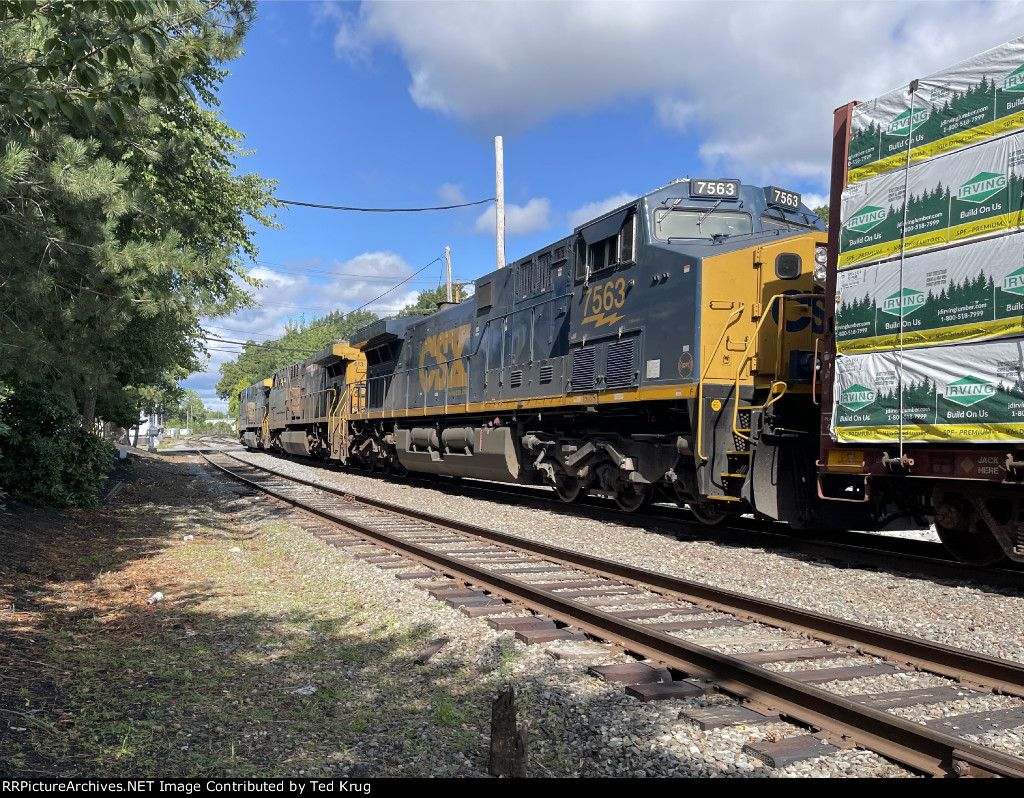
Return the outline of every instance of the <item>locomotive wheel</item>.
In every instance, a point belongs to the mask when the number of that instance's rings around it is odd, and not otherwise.
[[[977,511],[972,511],[968,520],[966,529],[961,529],[946,527],[936,521],[935,528],[940,540],[950,553],[960,561],[979,566],[993,565],[1003,560],[1006,555],[984,520]]]
[[[589,492],[588,488],[577,478],[565,476],[556,483],[553,488],[560,500],[566,503],[573,503],[582,500]]]
[[[709,526],[718,526],[728,518],[730,514],[712,502],[692,502],[685,505],[700,523]]]
[[[651,502],[653,495],[653,489],[648,486],[635,487],[627,486],[615,492],[615,502],[620,509],[626,512],[637,512],[647,507]]]

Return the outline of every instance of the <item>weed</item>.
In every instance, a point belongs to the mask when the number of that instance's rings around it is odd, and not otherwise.
[[[465,721],[465,715],[460,711],[456,709],[450,696],[438,696],[432,702],[432,709],[431,718],[435,725],[445,728],[456,728],[461,726]]]

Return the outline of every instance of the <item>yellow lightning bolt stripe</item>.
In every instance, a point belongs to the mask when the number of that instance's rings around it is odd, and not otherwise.
[[[581,323],[586,324],[593,322],[596,327],[614,324],[616,322],[625,317],[620,314],[616,314],[607,316],[603,313],[599,313],[599,314],[588,316],[583,319]]]

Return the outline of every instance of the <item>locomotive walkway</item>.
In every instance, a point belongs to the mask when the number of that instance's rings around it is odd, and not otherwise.
[[[951,715],[925,725],[909,722],[886,710],[919,703],[955,702],[983,690],[1024,697],[1024,666],[724,591],[426,514],[415,513],[253,467],[219,453],[206,458],[246,483],[348,529],[345,534],[325,533],[325,540],[402,577],[421,579],[434,596],[474,616],[489,616],[493,626],[515,630],[517,637],[529,643],[589,634],[651,660],[626,670],[594,666],[595,676],[633,683],[626,689],[642,700],[688,696],[714,688],[747,702],[728,711],[694,716],[696,723],[756,725],[757,719],[784,716],[819,732],[758,744],[757,756],[777,764],[820,753],[824,745],[859,745],[931,775],[1024,775],[1024,760],[970,742],[958,735],[1024,726],[1024,702],[983,716]],[[840,695],[841,690],[814,685],[837,684],[872,673],[935,673],[930,687],[883,694]],[[746,638],[746,650],[727,654],[685,640],[686,632],[726,625],[756,631]],[[414,571],[411,560],[428,566]],[[745,646],[734,638],[732,648]]]

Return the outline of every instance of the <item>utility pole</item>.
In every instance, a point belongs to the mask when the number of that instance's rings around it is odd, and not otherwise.
[[[504,233],[505,223],[504,200],[503,155],[503,142],[501,136],[495,136],[496,193],[496,251],[497,269],[505,268],[505,250]]]
[[[451,263],[450,246],[446,246],[445,249],[446,277],[446,290],[447,288],[446,301],[449,303],[453,302],[453,295],[451,277]]]

